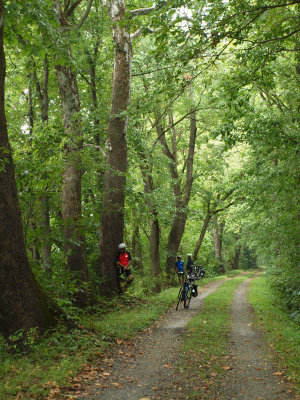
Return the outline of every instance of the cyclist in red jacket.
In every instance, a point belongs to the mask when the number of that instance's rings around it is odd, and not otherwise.
[[[126,250],[126,246],[125,243],[120,243],[118,247],[118,252],[116,256],[116,265],[118,269],[121,282],[123,279],[124,281],[124,277],[128,278],[129,282],[130,283],[134,278],[134,277],[130,269],[131,261],[131,257],[130,252]]]

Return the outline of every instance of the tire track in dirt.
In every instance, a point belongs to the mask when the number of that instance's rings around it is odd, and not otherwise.
[[[165,318],[144,333],[133,340],[134,342],[126,342],[115,349],[115,353],[108,356],[102,360],[101,366],[104,372],[100,372],[89,385],[85,387],[81,394],[74,397],[79,400],[89,399],[90,400],[98,399],[105,400],[138,400],[143,398],[150,399],[161,399],[158,392],[172,389],[171,383],[174,378],[174,371],[173,366],[177,360],[179,347],[182,339],[182,333],[189,320],[196,316],[200,311],[203,299],[217,290],[227,279],[213,283],[199,289],[199,293],[198,297],[192,299],[189,309],[183,309],[182,304],[178,311],[174,310],[170,311]]]
[[[265,341],[262,333],[258,329],[253,327],[253,311],[247,300],[248,285],[251,279],[247,279],[236,289],[231,309],[232,313],[232,330],[230,338],[230,344],[229,355],[233,360],[232,369],[228,371],[219,386],[210,396],[211,399],[218,400],[290,400],[296,398],[286,386],[282,376],[282,372],[276,369],[273,361],[273,357]]]

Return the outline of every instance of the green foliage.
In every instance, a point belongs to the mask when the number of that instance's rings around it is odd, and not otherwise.
[[[145,25],[153,28],[154,32],[141,35],[133,44],[131,104],[126,114],[129,118],[128,140],[128,162],[125,215],[125,237],[130,246],[133,241],[135,228],[139,228],[138,244],[142,254],[132,254],[143,262],[143,270],[136,273],[137,278],[129,291],[130,296],[145,296],[171,283],[164,274],[154,279],[151,274],[149,237],[152,207],[156,211],[160,229],[161,266],[164,270],[167,240],[174,213],[175,201],[172,186],[175,182],[169,172],[169,159],[163,154],[154,123],[158,113],[170,149],[172,142],[169,114],[175,119],[177,158],[180,185],[184,189],[189,131],[189,114],[193,106],[196,110],[197,131],[192,194],[189,205],[184,205],[188,218],[180,250],[184,254],[192,252],[198,239],[208,207],[212,210],[225,207],[233,200],[235,205],[217,214],[224,224],[223,241],[223,256],[226,269],[231,269],[237,249],[241,252],[239,268],[249,268],[259,263],[267,266],[278,301],[286,306],[292,318],[299,320],[299,199],[299,56],[297,50],[299,46],[299,4],[273,6],[270,1],[251,2],[247,1],[157,1],[155,10],[150,15],[122,21],[130,24],[131,33]],[[88,267],[90,279],[89,290],[98,297],[99,276],[98,267],[99,251],[98,247],[103,181],[106,165],[104,152],[111,99],[113,47],[110,20],[106,8],[95,1],[83,26],[78,30],[73,28],[84,12],[87,1],[82,1],[63,30],[51,0],[6,1],[5,36],[7,64],[5,101],[7,118],[26,244],[31,265],[40,283],[60,305],[68,316],[76,319],[80,313],[73,303],[77,293],[86,288],[77,283],[64,269],[65,260],[61,200],[63,157],[67,143],[54,67],[59,64],[71,65],[77,79],[81,102],[82,150],[82,231],[85,235]],[[214,253],[212,232],[210,223],[197,260],[205,268],[207,276],[214,277],[218,272],[219,265]],[[42,120],[40,101],[34,71],[41,86],[43,76],[43,64],[46,53],[49,61],[49,80],[48,84],[49,106],[47,123]],[[51,245],[51,276],[42,267],[41,254],[45,241]],[[146,166],[153,182],[153,192],[145,193],[141,166]],[[47,200],[49,206],[50,232],[45,229],[43,217]],[[129,11],[141,6],[151,6],[152,2],[128,4]],[[0,172],[5,166],[6,158],[0,148]],[[233,194],[226,201],[221,199],[234,188]],[[30,108],[29,89],[32,95]]]

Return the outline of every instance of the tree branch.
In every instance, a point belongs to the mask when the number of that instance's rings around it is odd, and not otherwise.
[[[65,14],[67,18],[68,17],[73,13],[76,8],[82,1],[83,0],[76,0],[70,7],[68,10],[67,9]]]
[[[133,10],[128,13],[130,13],[130,17],[132,18],[136,16],[140,16],[147,15],[156,9],[155,8],[154,6],[149,8],[144,8]]]
[[[140,36],[141,36],[143,32],[153,33],[154,31],[148,27],[142,27],[137,30],[137,31],[130,35],[131,39],[131,40],[135,40],[136,39]]]
[[[84,14],[79,22],[75,27],[76,29],[80,29],[84,22],[88,16],[92,5],[93,0],[89,0],[89,2],[87,6],[87,8]]]
[[[231,206],[236,202],[232,201],[233,202],[229,203],[225,206],[223,208],[212,211],[213,216],[214,215],[218,213],[223,211]]]

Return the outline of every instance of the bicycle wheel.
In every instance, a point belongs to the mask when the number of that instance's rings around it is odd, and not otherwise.
[[[184,309],[189,308],[189,305],[191,300],[192,292],[191,285],[189,285],[186,289],[186,294],[184,300]]]
[[[181,286],[178,294],[178,301],[177,303],[176,310],[178,310],[178,307],[180,303],[183,299],[182,298],[183,286]]]

